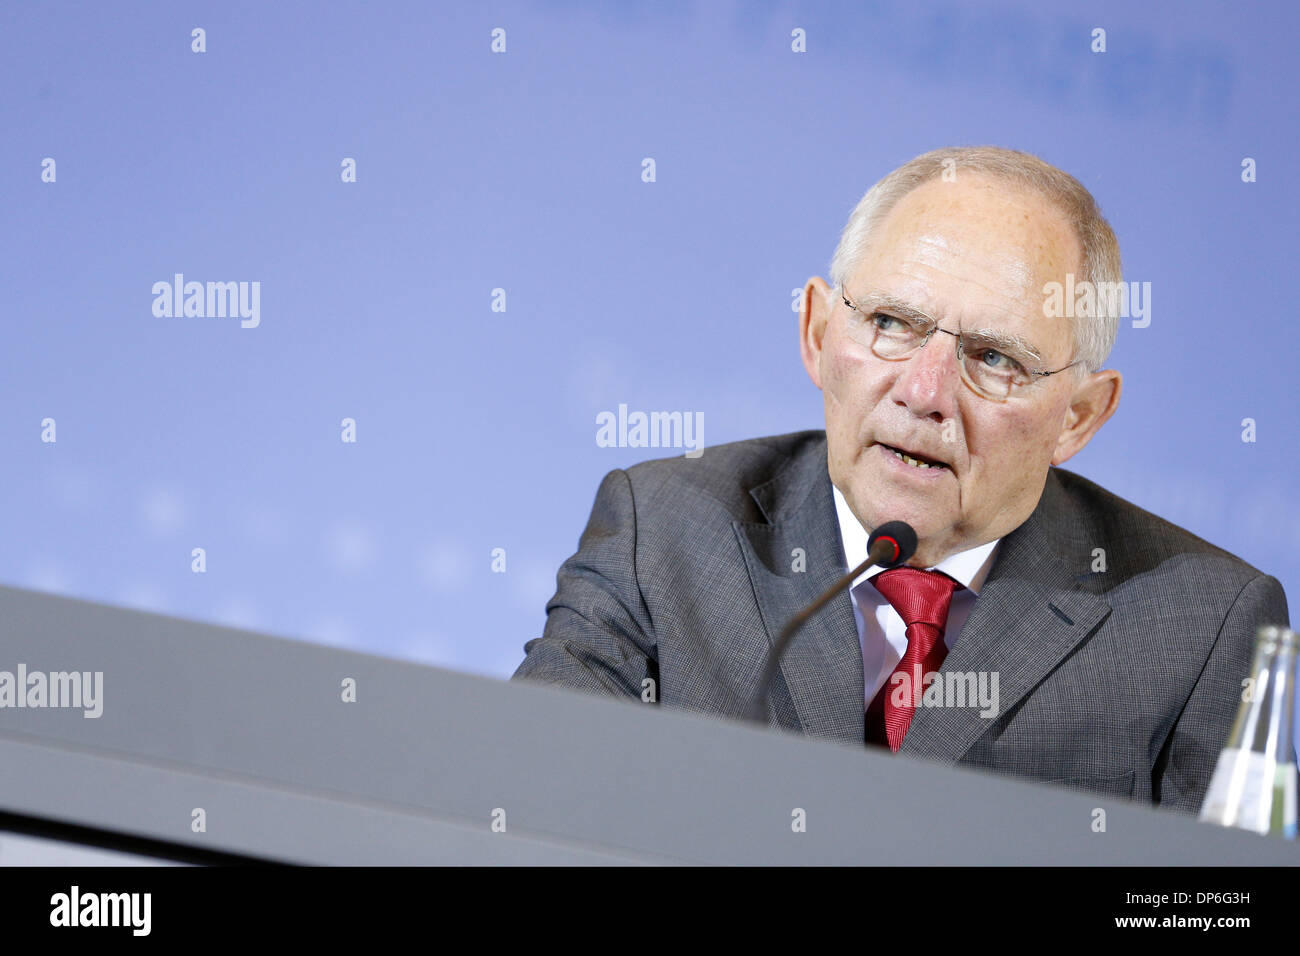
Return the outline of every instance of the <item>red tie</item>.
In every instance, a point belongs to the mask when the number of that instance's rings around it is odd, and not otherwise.
[[[892,752],[898,751],[909,728],[915,709],[915,702],[922,695],[924,675],[938,670],[948,652],[943,637],[953,593],[964,586],[941,572],[901,567],[879,572],[869,580],[889,602],[906,624],[907,649],[896,667],[871,703],[866,713],[866,742],[889,746]],[[901,705],[894,703],[894,697],[901,697]]]

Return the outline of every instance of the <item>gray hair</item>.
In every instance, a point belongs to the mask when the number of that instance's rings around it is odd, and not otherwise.
[[[830,263],[830,279],[835,290],[843,290],[843,284],[864,257],[871,235],[903,197],[922,184],[959,170],[978,173],[1031,190],[1047,199],[1061,211],[1074,230],[1082,249],[1081,279],[1091,282],[1097,290],[1117,289],[1123,277],[1118,241],[1091,193],[1071,175],[1030,154],[992,146],[945,147],[918,156],[886,175],[867,191],[851,213]],[[1099,371],[1113,347],[1119,323],[1119,309],[1115,296],[1098,295],[1093,317],[1087,322],[1074,317],[1075,358],[1082,361],[1079,374]]]

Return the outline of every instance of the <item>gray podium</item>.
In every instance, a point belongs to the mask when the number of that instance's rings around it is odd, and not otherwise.
[[[180,861],[237,858],[308,864],[1268,864],[1294,864],[1300,857],[1296,844],[1200,823],[1190,816],[1119,800],[770,731],[633,702],[608,700],[550,687],[500,681],[217,626],[0,587],[0,672],[33,674],[102,673],[100,717],[85,717],[85,707],[0,707],[0,828],[0,862],[148,862],[153,855]],[[1091,828],[1097,807],[1106,810],[1105,833]],[[75,689],[56,676],[62,704]],[[796,808],[806,817],[805,832],[792,828]],[[355,682],[355,701],[343,700],[348,680]],[[125,857],[112,850],[116,839],[132,851]]]

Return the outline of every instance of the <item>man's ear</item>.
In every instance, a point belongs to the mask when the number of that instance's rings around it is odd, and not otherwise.
[[[801,302],[799,321],[800,349],[804,366],[813,383],[821,390],[820,360],[824,335],[834,306],[830,288],[821,277],[812,277],[805,285]]]
[[[1052,465],[1060,465],[1072,457],[1085,446],[1117,409],[1122,391],[1122,376],[1117,370],[1107,369],[1089,375],[1080,381],[1073,392],[1052,460]]]

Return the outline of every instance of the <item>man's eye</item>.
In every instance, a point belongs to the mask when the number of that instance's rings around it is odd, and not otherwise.
[[[896,317],[884,313],[876,312],[871,315],[870,319],[878,331],[885,332],[902,332],[906,327],[904,323]]]
[[[1018,372],[1022,367],[1019,362],[994,349],[985,349],[978,356],[979,361],[992,370],[1007,372]]]

